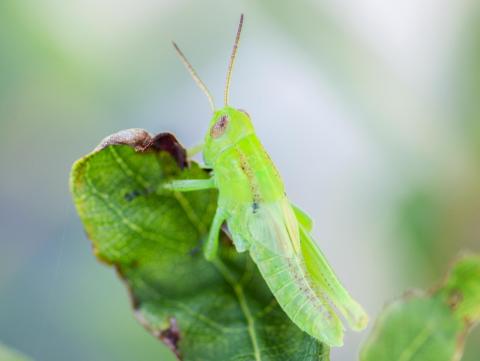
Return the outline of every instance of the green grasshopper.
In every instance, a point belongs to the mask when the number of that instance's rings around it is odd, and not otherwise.
[[[243,23],[242,14],[228,67],[223,108],[216,108],[211,94],[177,45],[173,44],[180,58],[197,84],[208,97],[213,114],[204,143],[196,148],[196,152],[203,151],[205,165],[213,170],[211,178],[173,181],[166,185],[167,189],[184,192],[215,188],[219,191],[218,205],[203,251],[206,258],[211,261],[216,259],[222,223],[226,222],[237,252],[249,252],[280,306],[297,326],[315,338],[331,346],[341,346],[343,342],[343,325],[335,311],[334,307],[342,314],[351,328],[357,331],[366,328],[368,317],[364,310],[348,293],[337,278],[334,272],[310,235],[313,224],[308,215],[292,204],[286,196],[285,187],[278,171],[256,135],[249,115],[244,111],[229,106],[229,87]]]

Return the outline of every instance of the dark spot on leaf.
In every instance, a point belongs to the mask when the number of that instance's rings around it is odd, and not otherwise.
[[[124,195],[124,199],[128,202],[130,202],[135,199],[141,196],[146,196],[154,191],[155,190],[151,188],[145,189],[146,188],[142,189],[136,189],[130,192],[128,192]]]
[[[153,138],[148,146],[146,150],[152,149],[158,151],[165,151],[169,153],[177,162],[178,166],[182,169],[188,166],[187,157],[187,153],[185,149],[178,141],[174,135],[170,133],[160,133]]]
[[[134,190],[134,191],[127,193],[126,193],[124,197],[126,201],[130,202],[131,201],[138,197],[142,194],[141,191],[137,190]]]
[[[257,213],[258,209],[259,209],[259,205],[258,202],[254,201],[252,204],[253,213]]]
[[[200,253],[201,249],[201,246],[197,246],[195,247],[189,251],[189,255],[193,257],[194,256],[195,256]]]
[[[169,320],[169,327],[166,329],[161,331],[158,337],[168,347],[173,351],[178,358],[180,358],[180,353],[178,349],[178,343],[180,339],[180,331],[176,319],[172,317]]]

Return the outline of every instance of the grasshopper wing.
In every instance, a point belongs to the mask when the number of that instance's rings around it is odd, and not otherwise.
[[[296,325],[307,333],[330,346],[341,346],[343,342],[343,326],[325,294],[318,292],[312,284],[303,260],[298,223],[294,212],[286,198],[277,202],[265,203],[260,203],[256,209],[248,211],[244,224],[249,239],[250,253],[261,273],[279,304],[285,312]]]
[[[268,249],[275,254],[284,257],[292,257],[296,254],[300,254],[300,243],[298,223],[294,213],[286,199],[277,202],[265,203],[260,203],[254,211],[247,211],[247,225],[249,236],[253,241],[252,245],[260,245]]]

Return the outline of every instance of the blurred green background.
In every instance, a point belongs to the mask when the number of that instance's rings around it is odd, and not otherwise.
[[[480,3],[474,0],[408,0],[394,3],[377,0],[228,1],[158,0],[123,1],[103,0],[1,0],[0,5],[0,341],[40,361],[172,360],[166,348],[141,328],[134,319],[124,287],[112,271],[95,260],[74,209],[68,189],[68,175],[73,161],[90,151],[105,136],[123,128],[138,127],[154,132],[171,131],[188,147],[202,140],[210,115],[209,105],[176,57],[169,41],[177,41],[220,102],[228,59],[240,12],[246,13],[245,28],[233,78],[231,104],[249,111],[259,134],[284,177],[290,197],[316,219],[315,236],[348,289],[365,305],[373,319],[386,303],[410,288],[429,286],[440,278],[461,249],[480,250]],[[368,331],[358,335],[348,333],[345,347],[332,352],[332,361],[353,360]],[[478,361],[480,338],[478,331],[471,336],[465,360]]]

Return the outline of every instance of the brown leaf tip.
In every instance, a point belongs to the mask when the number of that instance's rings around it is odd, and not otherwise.
[[[183,169],[188,165],[187,154],[185,148],[181,145],[173,134],[169,133],[160,133],[153,138],[148,146],[148,149],[153,149],[157,151],[165,151],[169,153],[177,162],[179,167]]]
[[[99,151],[110,145],[129,145],[133,147],[138,151],[142,151],[146,149],[152,142],[152,136],[148,132],[143,129],[137,128],[132,128],[130,129],[122,130],[109,136],[105,137],[95,149],[94,151]]]
[[[163,151],[167,152],[176,160],[179,167],[183,169],[188,166],[187,151],[179,142],[173,134],[167,132],[161,133],[153,137],[150,133],[143,129],[137,128],[132,128],[130,129],[122,130],[104,138],[94,150],[94,152],[100,151],[106,147],[112,145],[129,145],[139,152],[151,150],[159,152]]]

